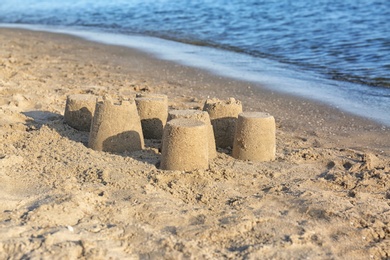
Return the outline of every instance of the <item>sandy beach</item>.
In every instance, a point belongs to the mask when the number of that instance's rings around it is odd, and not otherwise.
[[[147,54],[131,49],[85,41],[71,36],[14,29],[0,29],[0,259],[261,259],[390,259],[390,129],[369,120],[348,114],[326,105],[271,91],[251,83],[212,75],[204,71],[157,59]],[[271,162],[253,162],[236,160],[231,155],[231,149],[219,149],[217,157],[210,161],[209,169],[185,172],[160,170],[160,141],[145,140],[145,150],[115,154],[95,151],[87,147],[89,133],[76,130],[66,124],[63,118],[66,99],[69,94],[92,94],[97,96],[130,97],[144,92],[168,95],[170,109],[201,109],[207,98],[227,99],[232,96],[242,102],[244,111],[268,112],[276,119],[276,160]]]

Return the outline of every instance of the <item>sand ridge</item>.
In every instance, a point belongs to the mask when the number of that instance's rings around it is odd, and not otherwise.
[[[390,257],[390,173],[389,130],[366,120],[350,116],[308,101],[285,97],[275,93],[258,90],[249,84],[211,76],[204,72],[157,60],[134,51],[86,42],[73,37],[28,31],[0,29],[0,258],[67,258],[71,259],[182,258],[207,259],[223,258],[282,259],[301,258],[324,259],[385,259]],[[207,97],[225,98],[234,97],[242,101],[245,111],[262,111],[274,115],[277,122],[277,140],[276,161],[261,163],[236,160],[231,157],[229,149],[220,149],[217,158],[211,161],[209,169],[188,172],[159,170],[160,154],[158,140],[145,140],[145,150],[113,154],[87,149],[88,133],[75,130],[63,122],[63,116],[67,94],[82,94],[131,96],[144,92],[168,94],[170,109],[201,109]]]

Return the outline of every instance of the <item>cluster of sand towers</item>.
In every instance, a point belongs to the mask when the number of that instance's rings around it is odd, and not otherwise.
[[[144,139],[158,139],[162,140],[160,168],[164,170],[179,170],[186,171],[198,169],[208,169],[209,161],[217,156],[216,147],[224,148],[233,147],[232,156],[236,159],[258,161],[270,161],[275,159],[276,142],[275,137],[275,120],[270,114],[258,112],[242,112],[242,103],[232,98],[227,100],[207,99],[202,110],[168,110],[168,99],[166,95],[154,94],[138,94],[135,99],[115,101],[109,98],[98,98],[92,95],[84,94],[68,95],[64,117],[66,123],[78,130],[89,131],[89,139],[88,146],[94,150],[118,153],[126,151],[136,151],[144,148]]]

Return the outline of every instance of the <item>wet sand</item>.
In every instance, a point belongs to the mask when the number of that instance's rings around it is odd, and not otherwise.
[[[99,44],[64,35],[0,28],[0,258],[84,258],[93,259],[174,258],[217,259],[221,258],[282,259],[385,259],[390,257],[390,129],[368,120],[347,114],[325,105],[267,90],[253,84],[212,75],[204,71],[156,59],[150,55],[126,48]],[[209,169],[186,172],[161,170],[157,167],[160,161],[159,141],[145,140],[146,150],[136,152],[115,154],[95,151],[87,148],[88,133],[75,130],[63,122],[66,95],[87,93],[96,95],[129,96],[144,92],[166,94],[172,109],[201,109],[206,98],[236,98],[242,102],[244,111],[268,112],[276,118],[276,161],[262,163],[242,161],[231,158],[231,149],[220,149],[217,158],[211,161]]]

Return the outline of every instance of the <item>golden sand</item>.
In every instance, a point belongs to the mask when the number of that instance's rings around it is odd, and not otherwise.
[[[213,76],[203,71],[155,59],[149,55],[125,48],[92,43],[68,36],[19,30],[0,29],[0,259],[40,258],[89,259],[185,258],[200,259],[243,258],[258,259],[384,259],[390,256],[390,130],[367,120],[349,115],[321,104],[272,92],[250,83]],[[209,169],[184,172],[159,170],[161,142],[145,139],[145,150],[132,152],[112,153],[96,151],[87,147],[88,133],[76,130],[66,124],[63,117],[67,95],[75,94],[90,94],[100,96],[128,97],[144,92],[168,95],[170,109],[201,109],[207,97],[225,99],[233,97],[242,102],[244,111],[256,111],[270,113],[276,119],[276,160],[271,162],[251,162],[233,159],[230,149],[220,149],[216,158],[209,161]]]

